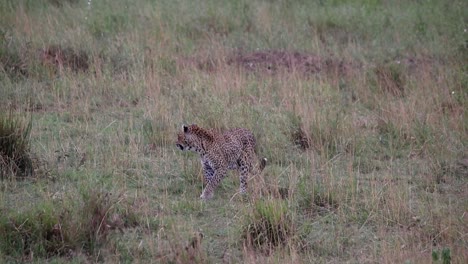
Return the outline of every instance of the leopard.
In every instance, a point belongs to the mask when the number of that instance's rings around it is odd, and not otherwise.
[[[201,160],[205,185],[200,198],[206,200],[213,198],[215,189],[226,176],[229,169],[238,171],[240,180],[240,194],[246,194],[247,190],[247,181],[252,174],[258,174],[265,168],[267,160],[266,158],[259,159],[256,150],[256,139],[251,131],[245,128],[234,128],[223,131],[202,128],[196,124],[182,125],[182,129],[178,132],[176,145],[179,150],[186,151],[192,151],[198,153]]]

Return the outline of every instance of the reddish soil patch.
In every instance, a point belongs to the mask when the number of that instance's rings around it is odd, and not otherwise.
[[[270,51],[259,51],[251,53],[241,53],[234,56],[228,61],[228,64],[234,64],[242,66],[245,69],[249,71],[269,71],[271,72],[281,70],[281,69],[291,71],[300,71],[306,73],[316,73],[320,71],[322,62],[321,58],[317,56],[302,54],[298,52],[294,52],[292,53],[284,51],[278,51],[272,50]]]
[[[182,57],[184,58],[178,58],[175,63],[183,68],[195,68],[202,71],[210,72],[214,72],[222,63],[219,62],[219,60],[211,58],[186,57]]]
[[[413,73],[416,69],[434,65],[438,63],[444,63],[436,59],[429,56],[417,57],[411,56],[407,56],[400,59],[398,59],[394,60],[395,63],[404,65],[410,73]]]

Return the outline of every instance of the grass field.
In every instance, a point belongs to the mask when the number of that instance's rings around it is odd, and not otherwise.
[[[5,0],[0,2],[0,169],[0,263],[97,263],[466,263],[468,259],[468,117],[468,2],[428,0],[423,1],[383,0],[278,1],[100,0]],[[200,159],[195,153],[183,153],[175,147],[176,134],[184,123],[216,128],[246,127],[256,134],[259,154],[269,160],[265,171],[250,180],[247,198],[236,194],[240,181],[234,172],[222,182],[213,199],[203,203],[199,198],[203,186]]]

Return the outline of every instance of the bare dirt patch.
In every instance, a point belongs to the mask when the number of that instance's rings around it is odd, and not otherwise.
[[[332,73],[334,72],[342,74],[348,73],[354,66],[349,62],[340,59],[332,58],[326,58],[316,55],[298,52],[294,52],[274,50],[270,50],[268,51],[259,51],[248,53],[243,53],[241,52],[230,57],[226,62],[230,65],[237,65],[249,71],[272,73],[272,74],[280,72],[296,72],[308,75],[324,72]]]
[[[404,96],[405,75],[411,75],[420,74],[421,71],[426,72],[429,66],[442,62],[430,57],[416,57],[408,56],[380,63],[368,62],[371,64],[364,67],[365,62],[341,58],[331,55],[318,55],[304,52],[281,50],[261,50],[250,52],[246,52],[241,50],[237,50],[226,55],[208,53],[205,51],[199,55],[177,58],[174,63],[182,68],[194,68],[198,70],[211,73],[215,72],[224,66],[236,67],[246,72],[258,74],[276,75],[282,73],[296,73],[305,77],[321,75],[338,76],[352,76],[356,73],[369,68],[373,69],[379,84],[384,91],[396,96]]]
[[[321,73],[346,75],[350,73],[356,68],[362,68],[359,64],[332,57],[324,57],[316,55],[294,51],[276,50],[265,50],[263,51],[247,52],[239,51],[231,54],[224,58],[213,58],[210,56],[203,58],[190,57],[177,60],[179,65],[183,67],[193,67],[203,71],[213,72],[224,65],[239,67],[245,71],[254,73],[274,75],[280,73],[298,73],[305,76],[315,75]]]

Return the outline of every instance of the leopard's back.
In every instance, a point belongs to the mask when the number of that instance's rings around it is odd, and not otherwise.
[[[237,168],[238,163],[243,154],[254,151],[256,143],[255,137],[251,131],[247,129],[243,128],[236,128],[225,131],[219,139],[219,145],[227,163],[230,169],[234,169]]]

